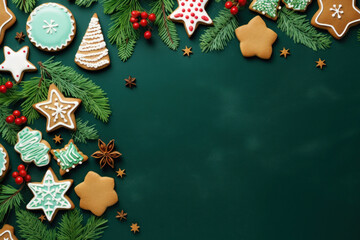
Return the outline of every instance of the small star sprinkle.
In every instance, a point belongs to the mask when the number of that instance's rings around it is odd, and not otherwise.
[[[139,228],[140,230],[140,226],[136,223],[132,223],[131,227],[131,231],[135,234],[140,231]]]
[[[282,57],[287,58],[287,55],[290,55],[290,53],[289,49],[285,49],[284,46],[282,50],[280,50],[280,56],[284,56]]]
[[[60,135],[55,135],[55,137],[53,139],[55,143],[57,143],[61,144],[61,141],[64,139],[60,137],[62,136]]]
[[[190,50],[192,50],[192,47],[188,48],[186,45],[185,49],[182,49],[183,53],[184,51],[183,56],[188,55],[186,56],[190,56],[190,54],[194,53]]]
[[[119,218],[120,221],[126,221],[127,219],[127,214],[128,213],[124,212],[124,210],[119,211],[121,212],[117,212],[117,214],[116,218]]]
[[[25,34],[22,32],[18,33],[20,32],[17,32],[15,38],[19,43],[20,43],[25,40]]]
[[[125,82],[125,86],[130,88],[135,87],[136,87],[136,78],[134,78],[130,76],[129,77],[128,79],[125,79],[126,83]]]
[[[45,219],[46,221],[46,216],[45,215],[42,215],[38,218],[42,223]]]
[[[320,57],[318,61],[315,61],[317,65],[315,66],[321,69],[323,69],[324,66],[326,66],[325,60],[321,60],[321,59]]]
[[[120,169],[120,167],[118,171],[116,171],[118,177],[123,178],[123,176],[126,176],[125,169]]]

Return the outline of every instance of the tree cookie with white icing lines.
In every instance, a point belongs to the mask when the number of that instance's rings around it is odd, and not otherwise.
[[[357,1],[353,0],[318,0],[319,9],[314,15],[311,21],[311,24],[316,27],[327,30],[334,38],[339,39],[344,37],[349,28],[356,25],[360,23],[360,9],[355,5]]]
[[[3,40],[5,35],[5,31],[13,25],[16,21],[16,17],[13,12],[9,9],[7,7],[7,1],[5,0],[0,0],[0,44],[1,44]]]
[[[44,3],[33,10],[33,12],[29,15],[26,26],[28,37],[31,42],[38,48],[42,50],[52,52],[59,51],[67,47],[72,41],[75,36],[76,30],[76,22],[73,15],[69,9],[60,4],[56,3]]]
[[[58,89],[55,84],[51,84],[49,88],[48,95],[48,99],[42,102],[37,103],[33,105],[34,109],[47,118],[46,131],[51,132],[56,130],[62,127],[75,131],[76,129],[76,124],[75,113],[74,113],[81,103],[81,99],[73,98],[66,98]]]
[[[10,47],[4,46],[4,55],[5,59],[3,63],[0,64],[0,71],[4,71],[9,72],[11,73],[16,83],[20,83],[22,79],[25,72],[33,72],[37,71],[37,68],[28,60],[29,52],[29,48],[30,47],[26,46],[22,48],[18,51],[17,52],[13,51]]]
[[[4,145],[0,144],[0,182],[4,178],[9,169],[9,158],[8,154],[6,150],[3,146]]]
[[[205,8],[209,0],[178,0],[178,8],[173,11],[167,18],[175,22],[181,22],[183,23],[188,36],[190,38],[195,31],[199,24],[208,25],[213,25],[213,21],[206,12]]]
[[[90,23],[77,52],[75,56],[75,63],[80,67],[87,70],[100,70],[110,65],[109,52],[107,48],[97,14],[95,13],[91,19]]]
[[[34,162],[36,166],[40,167],[48,165],[50,161],[50,156],[49,152],[51,148],[50,144],[45,140],[42,139],[42,134],[40,131],[31,129],[30,127],[25,127],[18,133],[17,138],[18,136],[18,141],[14,147],[15,151],[19,153],[22,161],[28,163]]]
[[[82,153],[74,143],[75,142],[71,139],[68,144],[63,147],[65,148],[59,149],[51,150],[51,152],[57,162],[57,163],[60,167],[60,175],[63,175],[68,172],[72,169],[79,165],[88,160],[88,156]]]

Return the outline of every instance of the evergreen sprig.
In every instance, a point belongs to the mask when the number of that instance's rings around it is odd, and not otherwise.
[[[91,240],[100,239],[104,231],[107,226],[105,225],[107,222],[107,220],[102,218],[98,218],[94,216],[91,216],[88,220],[86,225],[84,227],[82,238],[84,240]]]
[[[155,22],[154,23],[158,28],[159,35],[161,39],[169,48],[173,50],[177,50],[179,43],[180,40],[178,35],[177,32],[175,24],[171,21],[167,19],[167,16],[171,13],[173,9],[174,3],[172,0],[155,0],[151,5],[152,7],[150,11],[150,12],[155,14],[157,17]]]
[[[36,4],[37,0],[12,0],[12,1],[16,6],[18,8],[22,11],[24,11],[26,13],[30,13],[34,8]]]
[[[314,51],[327,49],[330,48],[331,42],[331,37],[323,33],[318,32],[309,22],[306,18],[306,15],[299,15],[293,11],[283,8],[279,11],[279,15],[277,21],[277,25],[280,30],[284,32],[296,43],[300,43],[314,50]]]
[[[20,96],[18,92],[19,88],[18,85],[13,82],[13,86],[11,89],[7,89],[6,93],[4,93],[0,94],[0,105],[3,105],[8,106],[15,103],[23,98]],[[3,77],[0,74],[0,85],[5,85],[6,82],[11,81],[7,78]]]
[[[235,30],[239,25],[237,18],[233,15],[226,9],[222,9],[219,14],[214,20],[214,27],[208,28],[200,37],[200,47],[203,52],[208,52],[216,50],[223,50],[227,46],[228,42],[232,40],[235,36]]]
[[[83,217],[78,209],[75,209],[75,210],[68,212],[62,216],[61,220],[57,229],[58,229],[57,234],[57,239],[60,240],[68,240],[72,239],[76,240],[78,239],[82,239],[82,236],[84,228],[82,224],[83,218]]]
[[[75,4],[81,7],[90,7],[92,4],[97,2],[99,0],[75,0]]]
[[[91,125],[87,124],[90,122],[86,121],[85,123],[82,119],[77,119],[76,123],[77,127],[76,131],[72,133],[72,139],[76,142],[87,144],[87,140],[95,140],[99,138],[98,132],[95,128],[95,125]]]
[[[18,208],[23,201],[23,198],[21,193],[19,192],[22,190],[23,186],[19,189],[16,189],[9,185],[0,185],[0,223],[2,223],[7,214],[13,209],[14,209]]]
[[[139,38],[139,32],[134,30],[129,20],[131,15],[131,11],[136,10],[142,11],[142,9],[138,0],[121,0],[123,1],[115,0],[105,0],[103,4],[105,14],[111,15],[111,19],[112,23],[109,30],[108,35],[110,43],[117,45],[118,51],[118,55],[122,61],[126,61],[132,56],[135,46],[136,42]]]

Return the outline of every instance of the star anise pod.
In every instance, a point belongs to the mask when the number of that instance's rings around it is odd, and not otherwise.
[[[98,145],[100,150],[95,152],[91,156],[95,158],[100,159],[100,161],[99,163],[101,168],[102,168],[107,164],[113,168],[114,168],[114,160],[122,155],[121,153],[117,151],[113,151],[114,147],[114,140],[112,140],[106,145],[103,141],[99,139],[98,141]]]
[[[18,33],[20,32],[17,32],[15,38],[19,43],[20,43],[25,40],[25,34],[22,32]]]
[[[125,79],[125,86],[130,88],[135,87],[136,87],[136,78],[134,78],[130,76],[129,77],[128,79]]]

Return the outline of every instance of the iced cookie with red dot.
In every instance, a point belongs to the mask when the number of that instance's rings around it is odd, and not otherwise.
[[[209,16],[205,10],[208,0],[178,0],[179,7],[172,13],[167,18],[175,22],[182,22],[189,37],[191,37],[194,32],[199,24],[208,25],[212,25],[213,23],[212,19]]]
[[[16,83],[20,83],[22,79],[25,72],[32,72],[37,71],[37,68],[29,61],[28,60],[29,52],[29,48],[30,47],[26,46],[22,48],[18,51],[17,52],[13,51],[10,47],[4,46],[4,54],[5,60],[4,62],[0,64],[0,71],[12,72],[11,73]]]

